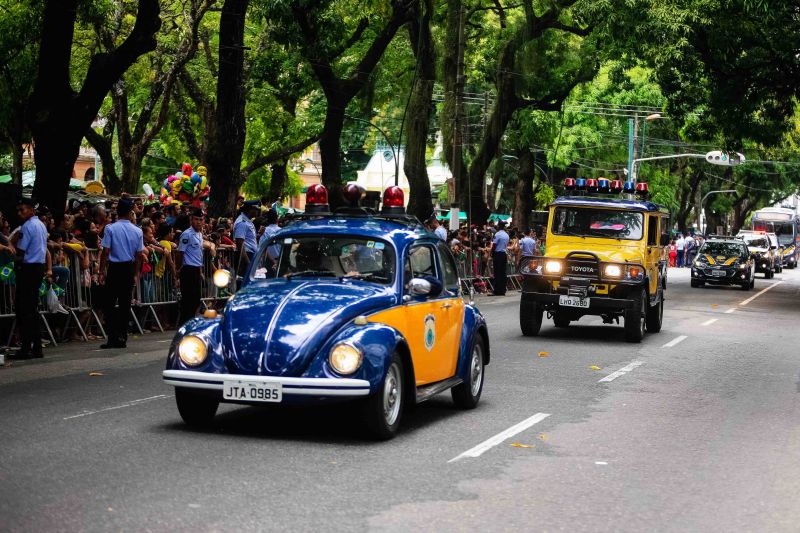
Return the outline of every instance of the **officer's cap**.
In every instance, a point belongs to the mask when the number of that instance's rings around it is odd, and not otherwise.
[[[17,205],[24,205],[32,207],[36,207],[36,202],[33,198],[27,197],[20,197],[17,202]]]
[[[192,211],[191,215],[195,217],[204,217],[204,214],[202,210],[203,209],[197,208]]]
[[[117,212],[119,216],[127,216],[131,211],[133,207],[133,202],[128,198],[120,198],[117,207]]]

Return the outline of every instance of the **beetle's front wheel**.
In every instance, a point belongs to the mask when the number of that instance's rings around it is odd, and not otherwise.
[[[403,364],[399,355],[395,353],[382,383],[377,392],[368,397],[363,404],[362,411],[364,421],[370,434],[377,439],[386,440],[393,438],[398,430],[404,407],[404,393]]]
[[[469,380],[461,383],[451,389],[451,393],[454,403],[459,407],[465,409],[472,409],[476,407],[480,399],[484,380],[484,343],[482,337],[477,333],[474,340],[470,359]]]
[[[186,424],[192,427],[199,428],[209,427],[215,415],[219,405],[219,400],[211,396],[189,390],[185,388],[177,387],[175,390],[175,397],[179,413]]]

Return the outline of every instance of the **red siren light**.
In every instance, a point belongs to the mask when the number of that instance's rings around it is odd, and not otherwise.
[[[610,183],[610,188],[612,192],[617,192],[617,193],[621,191],[623,187],[622,182],[621,180],[612,180]]]
[[[574,190],[575,188],[575,179],[573,178],[566,178],[564,181],[564,185],[565,189],[570,190]]]
[[[348,183],[343,190],[343,194],[346,200],[347,200],[351,207],[358,207],[361,199],[364,193],[364,189],[358,185],[354,183]]]
[[[384,191],[383,198],[383,205],[382,212],[385,214],[405,214],[405,196],[403,190],[398,186],[390,186]]]
[[[636,185],[636,189],[637,193],[647,193],[649,190],[648,184],[643,182],[638,182]]]
[[[597,192],[598,186],[598,180],[596,179],[586,179],[586,184],[588,191],[593,193]]]
[[[306,212],[311,213],[321,213],[329,211],[328,198],[328,191],[322,184],[313,184],[308,187],[306,194]]]

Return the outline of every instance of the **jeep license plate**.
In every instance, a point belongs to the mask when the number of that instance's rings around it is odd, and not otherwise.
[[[281,383],[259,383],[236,381],[223,381],[223,399],[228,400],[262,402],[282,402],[282,387]]]
[[[724,277],[726,274],[724,270],[712,270],[712,276],[717,277]]]
[[[559,305],[563,306],[585,308],[590,308],[590,298],[582,298],[575,296],[571,296],[561,295],[559,298]]]

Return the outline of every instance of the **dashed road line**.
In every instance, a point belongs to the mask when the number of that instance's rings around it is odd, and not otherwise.
[[[169,395],[157,395],[150,397],[134,400],[115,406],[108,407],[93,411],[86,411],[82,413],[63,418],[63,420],[68,420],[87,416],[104,412],[115,410],[140,404],[158,399],[167,398]]]
[[[766,287],[760,291],[756,294],[738,304],[740,306],[745,306],[756,298],[780,284],[785,281],[781,280],[770,285]]]
[[[714,323],[719,320],[716,318],[712,318],[701,324],[701,326],[706,326],[710,325]]]
[[[476,446],[449,460],[448,463],[452,463],[467,457],[474,458],[478,457],[488,450],[515,435],[527,429],[550,416],[550,414],[544,413],[536,413],[536,414],[484,441]]]
[[[736,308],[730,308],[723,313],[728,314],[730,314],[736,311]]]
[[[673,347],[681,342],[687,338],[687,336],[685,335],[680,335],[671,341],[663,345],[662,348],[669,348]]]
[[[610,382],[623,375],[631,371],[637,367],[645,363],[641,361],[634,361],[629,364],[610,374],[599,380],[597,383]]]

